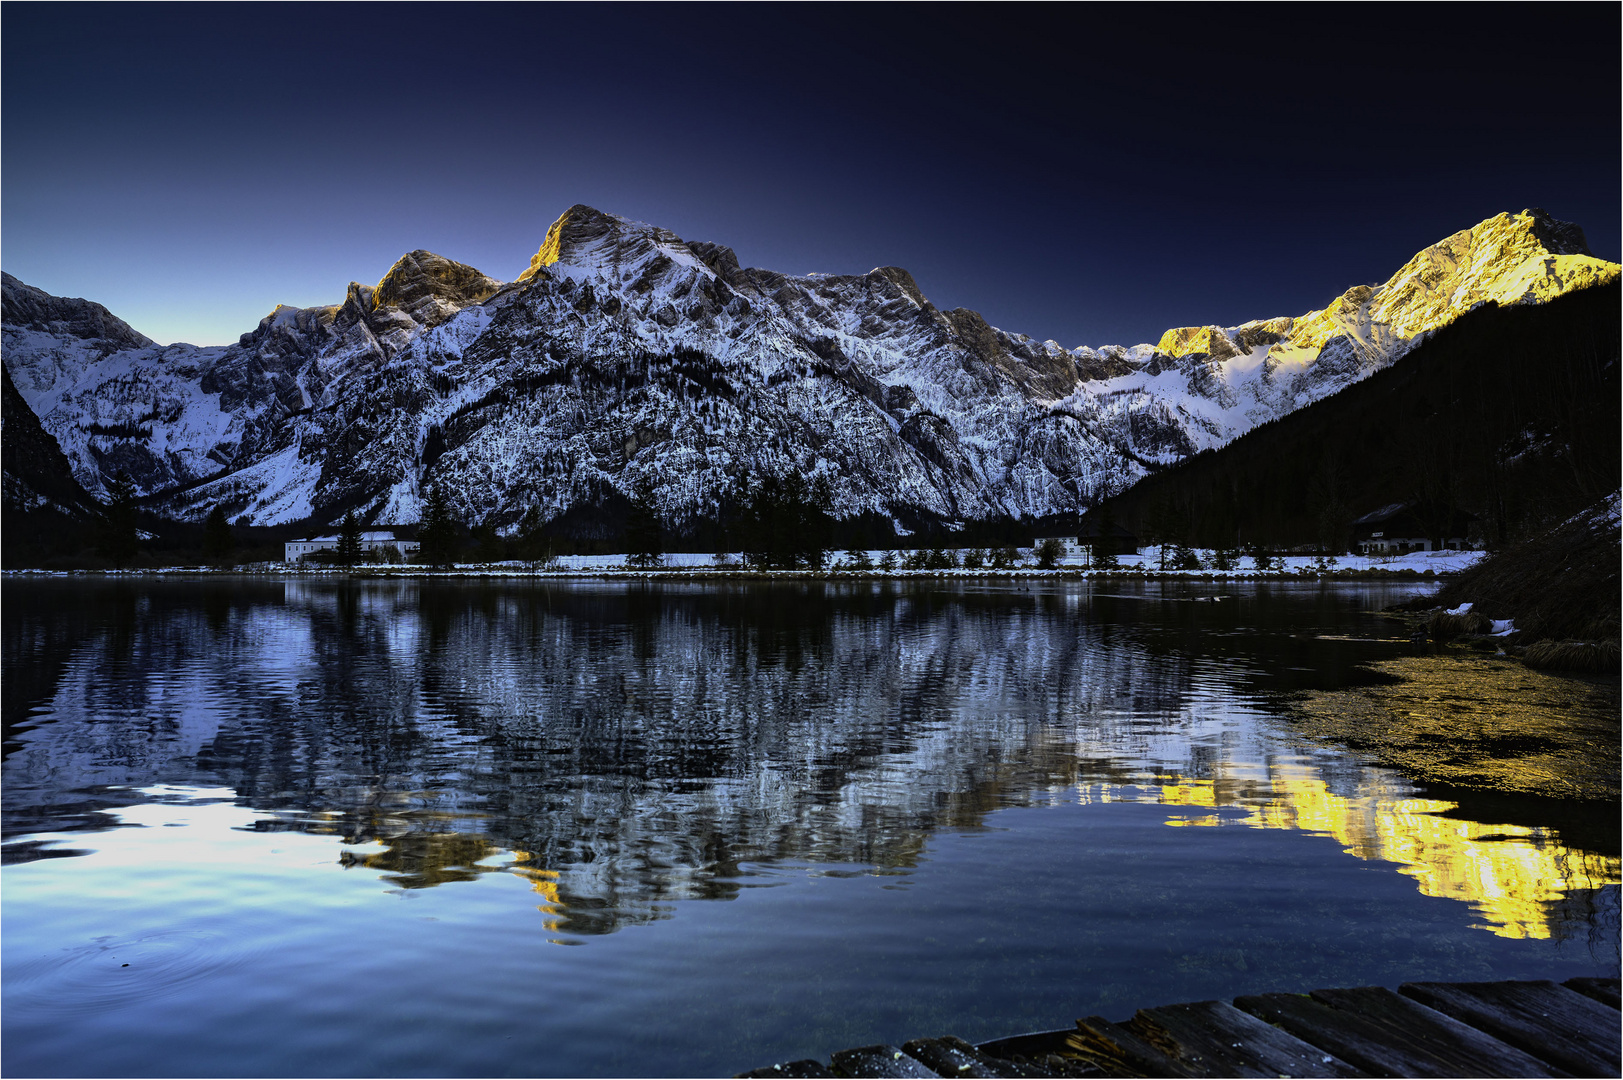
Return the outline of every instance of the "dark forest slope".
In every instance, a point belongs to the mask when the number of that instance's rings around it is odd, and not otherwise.
[[[1353,519],[1393,502],[1415,502],[1442,519],[1459,509],[1479,516],[1483,536],[1493,547],[1527,536],[1592,504],[1619,486],[1619,286],[1615,283],[1564,296],[1544,305],[1479,308],[1441,330],[1393,366],[1322,401],[1256,429],[1219,450],[1206,452],[1145,479],[1106,503],[1110,516],[1147,540],[1184,540],[1204,547],[1259,543],[1273,548],[1314,544],[1347,551]]]

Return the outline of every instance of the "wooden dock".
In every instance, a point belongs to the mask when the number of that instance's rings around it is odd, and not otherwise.
[[[971,1044],[950,1036],[841,1051],[826,1062],[808,1059],[738,1074],[749,1077],[1619,1077],[1623,1027],[1618,979],[1577,978],[1558,984],[1552,981],[1407,983],[1395,991],[1382,987],[1318,990],[1309,994],[1273,993],[1144,1009],[1120,1025],[1095,1016],[1076,1021],[1076,1027]]]

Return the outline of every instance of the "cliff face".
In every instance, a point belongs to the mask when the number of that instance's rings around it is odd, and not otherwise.
[[[1427,248],[1382,286],[1353,288],[1319,312],[1240,325],[1169,330],[1158,345],[1069,349],[991,327],[973,310],[938,310],[905,270],[887,266],[863,275],[794,277],[740,266],[731,250],[577,205],[558,218],[520,279],[508,284],[423,250],[404,255],[374,287],[353,282],[341,304],[307,309],[277,308],[233,347],[155,346],[94,304],[60,300],[6,278],[5,361],[20,391],[90,491],[120,468],[165,512],[196,519],[217,503],[257,524],[334,519],[353,506],[376,520],[415,521],[426,484],[442,483],[463,521],[510,526],[527,514],[580,517],[647,480],[661,516],[676,530],[708,516],[744,483],[787,469],[828,479],[838,515],[877,514],[906,524],[1056,513],[1090,505],[1161,465],[1214,446],[1387,366],[1427,333],[1480,303],[1534,303],[1617,275],[1618,266],[1588,257],[1580,231],[1535,211],[1497,217]]]

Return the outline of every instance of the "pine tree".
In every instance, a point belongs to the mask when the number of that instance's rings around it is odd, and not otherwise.
[[[646,567],[662,564],[664,555],[661,524],[654,507],[655,489],[651,479],[645,476],[636,482],[632,489],[630,507],[625,533],[625,545],[628,563],[633,566]]]
[[[822,478],[808,484],[800,474],[792,472],[783,477],[767,476],[752,489],[741,515],[741,547],[752,565],[782,569],[802,567],[818,570],[825,564],[832,524],[827,509],[831,499],[827,482]]]
[[[544,522],[539,505],[532,505],[525,513],[519,524],[517,538],[517,548],[519,557],[529,563],[532,569],[537,569],[551,564],[556,558],[551,542],[544,532]]]
[[[339,532],[339,540],[336,550],[337,561],[345,566],[354,566],[362,558],[362,531],[360,522],[353,510],[349,510],[342,520]]]
[[[138,549],[138,537],[134,512],[135,487],[126,474],[120,471],[108,482],[107,489],[109,498],[98,522],[97,551],[119,568],[134,562]]]
[[[1115,535],[1117,527],[1110,502],[1107,500],[1098,507],[1096,514],[1097,533],[1092,546],[1092,564],[1095,569],[1108,571],[1118,569],[1119,563],[1115,549],[1117,542]]]
[[[1174,503],[1170,494],[1163,492],[1158,496],[1149,509],[1145,524],[1150,539],[1159,546],[1159,569],[1164,572],[1167,568],[1169,554],[1177,555],[1182,553],[1176,550],[1187,546],[1186,514]]]
[[[216,504],[207,516],[204,523],[203,545],[205,554],[211,560],[225,560],[231,555],[235,547],[235,539],[225,513],[223,504]]]
[[[421,520],[418,528],[419,560],[426,565],[449,567],[453,565],[457,546],[457,527],[452,517],[448,500],[438,485],[430,485],[424,499]]]
[[[1005,544],[993,549],[990,556],[990,564],[992,569],[1011,569],[1018,566],[1021,558],[1019,549],[1012,544]]]
[[[492,563],[501,561],[505,556],[506,544],[498,532],[495,524],[487,520],[472,529],[472,537],[476,545],[475,560],[481,563]]]
[[[1200,558],[1189,544],[1181,541],[1171,545],[1171,569],[1178,571],[1185,571],[1198,570],[1202,568]]]

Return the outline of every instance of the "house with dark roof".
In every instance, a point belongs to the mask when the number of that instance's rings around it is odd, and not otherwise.
[[[1140,549],[1140,539],[1137,534],[1112,521],[1102,521],[1096,516],[1085,516],[1080,524],[1077,541],[1094,552],[1108,552],[1115,555],[1136,554]]]
[[[360,540],[363,561],[399,562],[411,559],[419,550],[418,540],[406,534],[411,531],[401,527],[375,526],[362,531]],[[323,551],[336,553],[340,539],[339,534],[335,533],[305,536],[285,542],[284,562],[295,563]]]
[[[1386,505],[1357,518],[1352,524],[1353,547],[1363,555],[1391,555],[1420,551],[1469,550],[1481,547],[1476,516],[1460,510],[1450,511],[1413,502],[1399,502]]]

